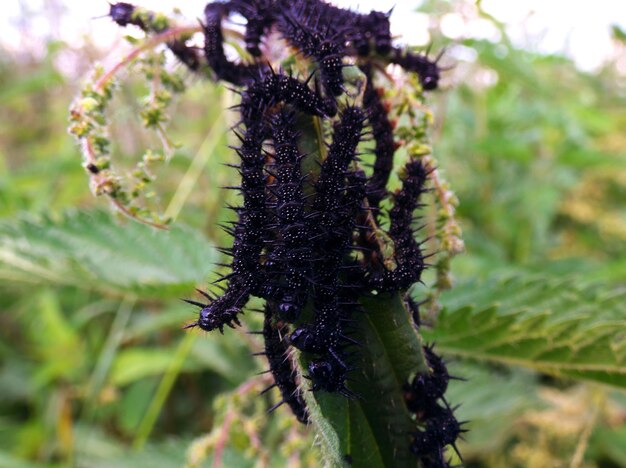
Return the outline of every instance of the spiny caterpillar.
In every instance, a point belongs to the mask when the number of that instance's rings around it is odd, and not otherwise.
[[[289,352],[289,348],[283,334],[283,327],[280,322],[275,321],[276,311],[272,310],[271,305],[267,302],[264,312],[264,325],[262,333],[265,341],[265,350],[262,354],[266,356],[269,364],[269,368],[267,372],[271,372],[274,377],[275,383],[263,391],[262,394],[274,387],[278,387],[282,397],[281,401],[272,407],[270,412],[286,402],[298,420],[302,423],[306,424],[308,420],[307,410],[300,390],[295,379],[296,375]]]
[[[463,422],[459,422],[454,416],[454,409],[450,408],[444,397],[450,379],[464,380],[458,377],[450,376],[443,359],[434,353],[433,346],[425,346],[423,349],[430,372],[417,373],[413,379],[404,385],[404,397],[407,408],[410,412],[414,413],[417,421],[423,428],[415,431],[412,435],[410,449],[420,460],[424,467],[449,467],[450,463],[444,459],[444,448],[449,445],[460,455],[455,442],[463,432],[468,432],[462,428]]]
[[[268,186],[268,190],[273,194],[273,200],[270,205],[274,216],[273,224],[277,237],[267,244],[268,254],[274,274],[269,282],[277,284],[272,299],[277,305],[279,315],[285,320],[292,323],[298,319],[308,299],[308,284],[311,273],[311,248],[309,243],[303,185],[308,177],[302,175],[301,165],[304,155],[300,153],[297,144],[297,134],[294,113],[280,110],[272,118],[270,124],[274,152],[273,161],[267,170],[274,179],[274,183]]]
[[[376,157],[373,168],[373,172],[367,184],[367,195],[370,208],[377,209],[383,199],[387,198],[388,193],[386,188],[393,168],[393,160],[396,147],[393,136],[393,126],[389,119],[379,91],[374,86],[371,67],[363,67],[362,70],[367,78],[363,99],[364,108],[370,117],[370,124],[375,143],[374,153]]]
[[[393,46],[389,26],[389,13],[373,11],[366,15],[332,6],[320,0],[233,0],[206,4],[202,22],[203,56],[180,40],[168,41],[168,46],[183,64],[194,71],[207,66],[218,80],[231,84],[240,95],[239,120],[233,131],[241,143],[235,149],[240,163],[230,165],[238,170],[242,184],[230,188],[241,193],[242,205],[232,208],[238,218],[224,229],[233,237],[232,247],[221,250],[232,258],[229,273],[217,281],[227,283],[219,297],[200,291],[208,302],[186,301],[200,308],[198,319],[186,327],[210,331],[240,325],[240,315],[251,296],[265,300],[263,335],[269,370],[283,398],[275,407],[286,402],[301,423],[310,421],[292,356],[296,349],[304,354],[312,390],[337,393],[351,399],[360,397],[348,386],[348,375],[353,368],[352,356],[359,353],[360,342],[353,336],[365,314],[360,300],[382,292],[405,292],[420,279],[426,265],[421,243],[416,240],[415,211],[421,209],[430,171],[420,159],[410,158],[402,169],[401,186],[393,193],[387,188],[394,163],[394,126],[374,81],[383,65],[396,64],[418,77],[424,91],[437,88],[441,70],[436,60]],[[454,445],[462,430],[443,396],[450,378],[443,360],[428,346],[423,351],[430,371],[419,373],[403,387],[407,409],[415,416],[416,430],[406,438],[412,452],[427,467],[450,466],[444,458],[444,447]],[[313,71],[305,79],[270,64],[267,36],[276,31]],[[304,152],[300,140],[303,121],[321,121],[330,136],[314,173],[305,172],[303,161],[316,156]],[[235,13],[247,20],[243,40],[251,59],[231,60],[225,51],[223,22]],[[110,17],[121,26],[134,25],[151,32],[144,12],[127,3],[111,4]],[[374,164],[369,177],[360,167],[360,156],[367,133],[374,139]],[[386,235],[395,248],[387,258],[375,240],[388,221]],[[360,78],[348,78],[343,69],[356,63]],[[418,306],[408,300],[414,322],[419,327]],[[380,208],[384,199],[392,205],[388,211]]]

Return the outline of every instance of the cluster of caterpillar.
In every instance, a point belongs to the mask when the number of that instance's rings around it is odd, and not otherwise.
[[[445,446],[451,446],[460,455],[456,446],[456,440],[467,430],[462,429],[463,422],[459,422],[454,415],[454,409],[450,407],[444,397],[448,384],[451,379],[463,380],[458,377],[450,376],[445,363],[442,358],[433,351],[433,346],[424,346],[423,351],[429,368],[428,372],[417,373],[412,380],[406,382],[403,389],[405,402],[409,411],[414,414],[417,422],[424,429],[419,429],[413,433],[410,449],[420,460],[425,468],[450,468],[450,463],[445,458]]]
[[[420,160],[410,159],[402,170],[401,187],[392,193],[387,188],[397,147],[387,109],[373,82],[380,64],[394,63],[417,75],[424,90],[436,89],[440,71],[437,61],[393,46],[389,29],[389,14],[373,11],[366,15],[332,6],[320,0],[233,0],[207,4],[202,25],[204,41],[203,56],[180,40],[167,43],[177,57],[193,71],[205,62],[217,79],[234,85],[242,100],[236,107],[241,117],[234,131],[241,144],[235,148],[241,162],[232,165],[241,177],[241,185],[229,188],[239,191],[244,202],[234,209],[238,219],[224,228],[233,236],[233,246],[221,251],[232,257],[229,274],[219,280],[227,283],[219,298],[203,291],[207,303],[186,300],[200,308],[198,319],[187,326],[209,331],[240,325],[239,316],[251,296],[265,299],[263,337],[266,357],[283,400],[292,410],[300,422],[309,420],[291,356],[292,346],[308,356],[308,376],[313,391],[336,392],[352,399],[357,396],[347,385],[351,354],[358,351],[359,342],[351,336],[362,312],[360,299],[375,292],[405,291],[420,279],[426,265],[420,242],[415,239],[414,214],[426,189],[429,173]],[[439,406],[449,378],[443,362],[428,347],[424,350],[432,373],[418,375],[405,389],[406,405],[425,429],[412,434],[411,449],[426,466],[443,466],[443,448],[455,441],[461,430],[450,408]],[[315,176],[304,171],[302,163],[306,156],[299,146],[299,122],[308,116],[333,121],[331,142]],[[287,43],[312,62],[316,69],[306,80],[275,70],[263,60],[264,38],[275,30]],[[222,21],[235,13],[246,18],[245,45],[254,62],[234,61],[225,54]],[[354,58],[365,79],[362,106],[338,101],[347,94],[343,71],[347,58]],[[150,29],[132,4],[118,3],[111,5],[110,16],[118,24]],[[374,238],[381,229],[382,201],[389,200],[387,235],[394,245],[393,257],[386,260]],[[369,131],[375,143],[373,171],[369,177],[359,167],[358,147]]]
[[[261,57],[262,38],[274,28],[301,53],[316,62],[323,88],[329,95],[338,96],[344,92],[342,71],[345,57],[357,57],[361,59],[376,59],[383,63],[394,63],[418,75],[423,88],[427,90],[436,89],[440,78],[439,55],[434,61],[425,55],[408,51],[402,48],[393,46],[389,26],[389,13],[375,11],[365,14],[332,6],[320,0],[303,0],[296,2],[289,0],[232,0],[210,3],[205,7],[203,26],[205,39],[204,58],[218,79],[240,86],[255,80],[258,71],[266,68],[257,62],[249,64],[233,62],[226,57],[222,29],[222,21],[234,12],[247,19],[245,34],[246,49],[253,57]],[[135,25],[149,32],[163,32],[154,28],[139,12],[145,13],[149,19],[151,14],[126,2],[111,3],[109,15],[119,26]],[[167,44],[178,59],[194,71],[200,68],[201,58],[197,49],[186,46],[185,41],[175,40]]]

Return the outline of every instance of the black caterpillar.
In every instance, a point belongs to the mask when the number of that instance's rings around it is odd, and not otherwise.
[[[455,442],[466,430],[462,428],[464,422],[459,422],[454,415],[454,410],[450,408],[444,397],[450,379],[464,380],[457,377],[450,376],[444,361],[433,350],[433,346],[424,346],[423,351],[429,368],[429,372],[417,373],[413,379],[404,385],[404,398],[408,410],[415,415],[417,421],[423,428],[412,433],[410,449],[420,460],[424,467],[450,468],[451,464],[445,459],[445,447],[450,446],[460,455]]]
[[[259,57],[261,54],[260,46],[262,37],[271,27],[275,21],[274,14],[275,9],[273,0],[258,0],[254,1],[242,0],[232,0],[230,3],[233,9],[243,16],[247,21],[244,39],[247,51],[255,57]]]
[[[399,65],[408,71],[418,74],[424,90],[432,90],[437,88],[440,76],[439,57],[433,61],[425,55],[413,53],[393,46],[389,26],[389,13],[372,11],[367,15],[329,5],[321,0],[303,0],[296,2],[289,0],[232,0],[230,1],[208,3],[205,9],[203,26],[205,37],[204,55],[207,63],[219,79],[240,86],[251,82],[257,70],[264,67],[256,63],[233,63],[225,57],[223,45],[222,21],[234,12],[242,15],[247,21],[245,35],[246,49],[255,57],[259,57],[261,53],[259,46],[265,34],[275,25],[286,40],[306,56],[311,57],[318,63],[321,83],[329,96],[338,96],[344,92],[342,71],[344,57],[370,57],[373,44],[378,59]],[[164,32],[152,29],[136,14],[137,8],[130,3],[118,2],[110,5],[109,17],[121,26],[133,24],[148,32]],[[182,41],[172,41],[168,45],[177,58],[194,71],[200,69],[200,56],[193,47],[189,47]]]
[[[324,31],[324,12],[322,7],[326,7],[324,3],[303,1],[305,2],[282,2],[289,6],[284,8],[277,22],[278,29],[286,39],[304,55],[313,58],[319,67],[322,86],[331,97],[341,95],[344,91],[342,70],[344,65],[342,60],[345,55],[345,42],[340,31],[326,27]]]
[[[371,294],[407,290],[419,280],[426,265],[421,244],[415,238],[414,215],[426,190],[429,173],[420,160],[410,159],[403,168],[402,187],[391,194],[387,188],[394,163],[394,127],[374,82],[379,66],[392,62],[417,75],[424,90],[436,89],[441,74],[437,61],[393,46],[389,29],[389,13],[373,11],[365,14],[338,8],[319,0],[233,0],[206,4],[202,26],[204,37],[203,56],[180,40],[166,44],[191,71],[207,65],[217,79],[232,84],[241,97],[235,133],[241,142],[235,149],[241,162],[230,165],[238,170],[242,184],[231,188],[242,194],[242,205],[233,208],[237,219],[224,228],[233,238],[233,246],[220,251],[232,257],[230,272],[216,282],[226,284],[219,296],[201,291],[207,303],[186,300],[201,309],[196,321],[186,326],[209,331],[240,325],[240,316],[251,295],[265,300],[263,335],[267,360],[275,383],[283,398],[270,411],[286,402],[300,422],[307,423],[309,418],[290,355],[296,347],[306,358],[311,390],[337,393],[351,399],[359,396],[347,384],[352,365],[351,356],[359,352],[359,341],[354,337],[362,310],[360,299]],[[443,397],[450,378],[444,363],[428,346],[423,349],[430,371],[418,374],[403,387],[407,410],[414,414],[418,428],[410,435],[410,448],[425,467],[446,467],[444,448],[454,445],[463,430]],[[314,71],[305,79],[272,67],[264,58],[264,37],[276,30],[290,46],[310,62]],[[333,121],[332,137],[318,171],[305,172],[303,162],[308,157],[299,146],[299,131],[314,121]],[[236,13],[247,19],[244,36],[245,46],[252,59],[232,60],[225,55],[223,22]],[[164,32],[151,25],[151,13],[138,14],[133,4],[117,3],[110,6],[110,17],[121,26],[132,24],[148,32]],[[359,155],[368,127],[374,141],[374,164],[369,178],[359,167]],[[385,258],[375,238],[388,216],[387,234],[395,246],[392,258]],[[344,68],[356,60],[363,78],[346,82]],[[348,87],[363,90],[362,107],[347,92]],[[419,327],[419,309],[408,301],[415,325]],[[387,198],[391,206],[386,215],[380,207]]]
[[[362,67],[367,79],[363,97],[364,110],[368,113],[371,128],[375,143],[374,153],[376,157],[373,167],[373,172],[367,184],[367,196],[370,208],[377,209],[381,201],[388,197],[387,187],[390,175],[393,169],[393,160],[396,147],[393,136],[393,127],[388,117],[385,106],[378,91],[374,86],[371,67]]]
[[[294,113],[281,110],[272,117],[270,122],[275,161],[269,165],[268,173],[274,178],[274,183],[267,187],[274,197],[270,207],[275,216],[272,227],[278,236],[272,243],[269,256],[274,274],[273,282],[277,283],[273,299],[276,303],[280,317],[288,322],[293,323],[299,318],[308,298],[309,283],[312,272],[312,257],[303,188],[306,177],[302,175],[300,167],[303,156],[297,148],[297,137]]]
[[[283,329],[274,319],[276,311],[267,303],[264,313],[264,320],[263,335],[265,343],[265,350],[263,354],[267,357],[269,365],[269,371],[274,375],[275,383],[262,392],[263,394],[272,388],[277,387],[283,399],[268,410],[271,412],[286,402],[298,420],[305,425],[308,421],[308,413],[300,390],[295,380],[295,376],[296,372],[292,365],[291,359],[289,356],[289,347],[282,335]]]
[[[424,257],[419,244],[415,238],[415,231],[412,226],[414,219],[414,211],[418,208],[421,195],[426,191],[425,187],[428,175],[427,171],[419,160],[410,160],[404,168],[405,176],[401,188],[393,196],[393,206],[389,214],[390,226],[388,233],[394,243],[394,257],[396,265],[396,269],[385,271],[382,278],[382,283],[377,285],[383,290],[388,291],[405,290],[420,279],[424,266]]]
[[[146,32],[151,32],[160,33],[165,31],[153,25],[152,20],[155,16],[150,12],[146,12],[148,23],[141,16],[137,14],[137,9],[134,5],[123,2],[110,4],[109,17],[120,26],[134,25]],[[167,43],[168,47],[176,57],[192,71],[197,71],[200,67],[200,58],[196,49],[187,46],[183,40],[174,40]]]
[[[315,320],[311,328],[300,327],[291,336],[292,343],[301,350],[320,353],[324,349],[336,347],[341,330],[337,322],[339,318],[338,304],[339,276],[344,257],[350,247],[355,213],[354,203],[349,202],[350,198],[356,191],[348,191],[345,180],[347,167],[354,158],[357,145],[360,141],[364,120],[364,113],[359,108],[347,108],[335,128],[333,139],[328,155],[321,167],[319,178],[315,185],[316,193],[310,218],[312,248],[318,255],[314,263],[314,292]]]

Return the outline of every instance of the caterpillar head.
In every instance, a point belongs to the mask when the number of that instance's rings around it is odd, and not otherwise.
[[[289,337],[289,342],[298,349],[302,351],[309,352],[315,352],[318,347],[318,341],[316,336],[314,332],[304,325],[303,327],[300,327],[293,331]]]
[[[117,3],[111,3],[110,8],[109,15],[114,22],[121,26],[126,26],[132,22],[132,16],[135,10],[135,6],[131,4],[123,2],[119,2]]]
[[[278,308],[280,316],[280,318],[287,322],[292,323],[296,321],[299,317],[301,312],[301,307],[296,304],[295,298],[289,296],[285,296],[282,301],[278,304]]]
[[[440,70],[436,62],[428,62],[423,73],[419,75],[419,79],[423,89],[428,91],[433,90],[437,88],[440,77]]]
[[[335,392],[339,393],[347,398],[354,398],[359,396],[347,388],[345,384],[347,371],[346,366],[333,359],[318,359],[311,361],[308,367],[309,373],[308,377],[312,382],[311,391],[317,391],[321,390],[329,392]]]

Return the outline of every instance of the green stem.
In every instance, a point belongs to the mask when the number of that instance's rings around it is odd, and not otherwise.
[[[82,412],[76,419],[88,424],[93,420],[97,407],[97,398],[103,386],[121,343],[123,339],[125,330],[137,300],[135,296],[127,295],[122,301],[117,311],[106,341],[101,351],[95,367],[89,380]],[[74,454],[73,452],[71,458],[68,462],[68,466],[74,466]],[[87,442],[92,438],[91,434]]]
[[[183,367],[185,361],[198,335],[192,333],[188,333],[181,341],[171,362],[162,378],[154,396],[138,428],[133,445],[134,449],[141,450],[144,446],[157,420],[163,406],[175,382]]]
[[[126,296],[121,302],[116,314],[108,336],[92,374],[89,382],[85,404],[87,411],[87,419],[91,419],[95,408],[94,401],[99,393],[104,383],[121,343],[134,306],[137,299],[133,296]]]

